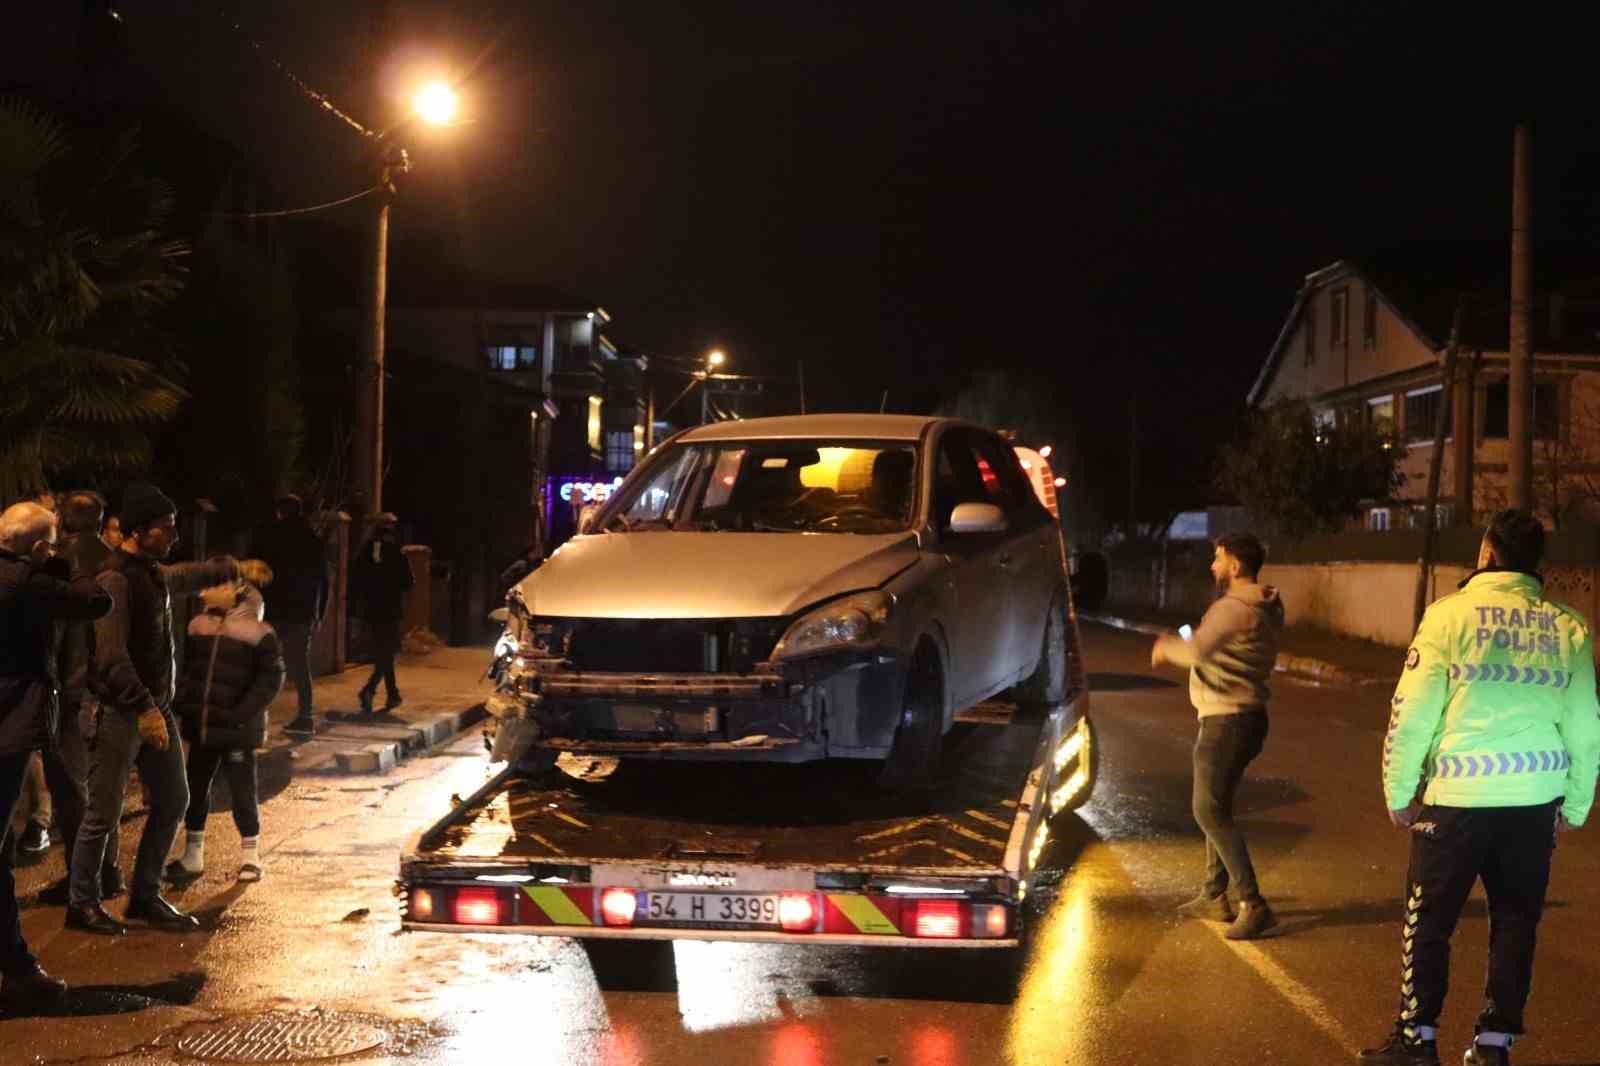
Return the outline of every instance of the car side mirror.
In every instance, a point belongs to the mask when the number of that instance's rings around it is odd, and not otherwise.
[[[579,512],[577,524],[577,532],[581,535],[592,531],[591,527],[600,510],[601,505],[597,503],[590,503],[582,506]]]
[[[952,512],[948,530],[955,534],[989,534],[1005,532],[1008,528],[1008,522],[1002,510],[994,504],[981,502],[970,502],[957,505]]]

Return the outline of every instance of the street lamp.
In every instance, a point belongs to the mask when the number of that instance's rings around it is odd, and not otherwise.
[[[411,114],[375,136],[377,171],[375,228],[369,292],[369,322],[357,388],[354,433],[352,444],[353,508],[363,521],[382,512],[382,482],[384,427],[384,372],[389,208],[396,194],[394,180],[409,170],[409,155],[391,139],[418,121],[435,126],[451,125],[457,111],[458,95],[448,83],[437,80],[426,84],[414,95]]]
[[[715,369],[722,366],[726,360],[725,353],[720,349],[713,349],[706,355],[706,369],[699,375],[701,379],[701,411],[700,424],[705,425],[709,418],[709,382],[714,375]]]

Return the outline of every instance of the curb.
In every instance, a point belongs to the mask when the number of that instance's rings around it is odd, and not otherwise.
[[[1274,666],[1276,671],[1310,678],[1319,682],[1346,685],[1385,684],[1393,680],[1353,671],[1323,659],[1286,653],[1277,654]],[[1092,612],[1079,612],[1080,619],[1118,629],[1155,636],[1171,633],[1171,628],[1155,624],[1140,622],[1112,615]]]
[[[330,760],[322,767],[310,770],[352,775],[389,773],[406,759],[426,752],[462,734],[486,717],[484,706],[480,703],[460,710],[438,713],[417,721],[386,723],[389,737],[362,744],[359,736],[340,736],[331,731],[318,733],[309,743],[345,741],[353,747],[332,751]],[[287,741],[280,732],[280,742],[263,754],[262,761],[282,762],[290,772],[303,742]],[[334,729],[364,730],[364,725],[340,721]],[[403,735],[395,736],[395,731],[403,731]]]

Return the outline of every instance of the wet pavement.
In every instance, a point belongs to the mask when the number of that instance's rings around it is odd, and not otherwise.
[[[1248,945],[1225,942],[1219,926],[1176,919],[1169,910],[1193,891],[1201,847],[1188,813],[1189,752],[1194,726],[1179,673],[1148,670],[1148,638],[1092,627],[1085,633],[1103,767],[1095,798],[1080,816],[1059,818],[1045,859],[1046,881],[1030,900],[1035,929],[1025,955],[692,942],[632,942],[400,933],[391,884],[404,840],[487,777],[482,743],[470,733],[383,776],[293,776],[263,809],[267,880],[247,888],[232,883],[238,840],[225,814],[212,816],[206,879],[174,899],[203,915],[205,929],[188,937],[138,930],[119,942],[62,930],[60,909],[34,905],[24,912],[24,930],[48,967],[76,985],[57,1017],[0,1014],[0,1063],[129,1063],[221,1061],[204,1055],[272,1044],[313,1054],[367,1042],[350,1063],[760,1064],[764,1066],[1033,1064],[1342,1063],[1386,1028],[1397,999],[1398,918],[1406,839],[1386,822],[1376,778],[1387,692],[1276,682],[1272,733],[1239,798],[1263,885],[1283,920],[1281,935]],[[1600,871],[1600,826],[1562,838],[1545,919],[1528,1038],[1515,1052],[1521,1066],[1600,1063],[1597,934],[1587,911]],[[1488,923],[1477,895],[1457,932],[1454,977],[1440,1051],[1458,1062],[1482,988]],[[41,879],[24,870],[24,891]]]

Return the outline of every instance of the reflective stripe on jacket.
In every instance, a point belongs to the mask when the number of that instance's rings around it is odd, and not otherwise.
[[[1586,622],[1572,609],[1543,598],[1540,579],[1522,572],[1489,571],[1473,574],[1460,591],[1437,601],[1425,612],[1394,694],[1383,759],[1385,801],[1392,810],[1407,807],[1425,781],[1424,802],[1453,807],[1533,806],[1562,798],[1565,817],[1575,826],[1583,823],[1593,802],[1600,759],[1600,703],[1596,697],[1593,641]]]

